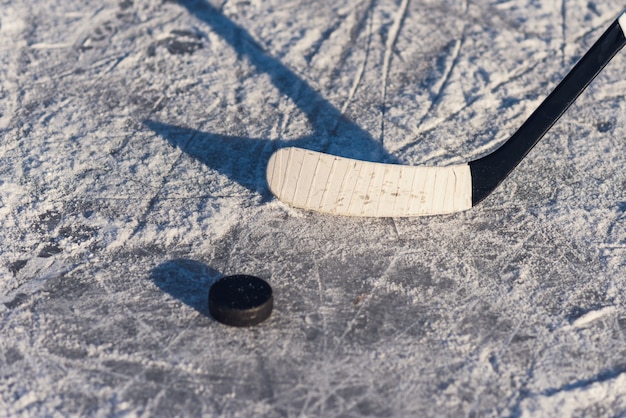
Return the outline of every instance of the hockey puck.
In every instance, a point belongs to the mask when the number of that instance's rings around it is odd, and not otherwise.
[[[273,300],[272,289],[267,282],[257,277],[248,275],[235,275],[223,277],[212,285],[209,291],[209,313],[218,321],[227,325],[241,327],[252,326],[260,323],[269,317],[273,308]]]

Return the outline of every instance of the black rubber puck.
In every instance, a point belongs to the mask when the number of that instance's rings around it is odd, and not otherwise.
[[[227,325],[242,327],[257,325],[269,317],[273,308],[273,300],[272,289],[267,282],[255,276],[243,275],[224,276],[212,285],[209,291],[209,312],[218,321]]]

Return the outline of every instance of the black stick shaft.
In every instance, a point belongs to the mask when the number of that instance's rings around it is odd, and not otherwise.
[[[626,43],[626,37],[620,23],[616,20],[582,58],[553,91],[532,114],[513,136],[505,142],[502,146],[492,153],[469,163],[472,176],[472,202],[474,206],[491,193],[509,174],[557,121],[589,84],[621,49]]]

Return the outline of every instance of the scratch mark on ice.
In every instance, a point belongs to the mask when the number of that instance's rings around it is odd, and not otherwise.
[[[52,43],[40,42],[42,43],[37,43],[30,45],[30,48],[35,49],[43,50],[56,49],[70,48],[74,45],[71,43]]]
[[[615,306],[608,306],[603,308],[589,312],[583,315],[571,323],[572,328],[580,328],[584,327],[597,320],[608,315],[610,315],[616,311]]]
[[[454,41],[454,46],[451,52],[451,58],[447,67],[442,74],[440,83],[438,87],[433,86],[434,94],[429,106],[425,113],[420,118],[416,128],[412,129],[415,136],[421,136],[426,132],[433,129],[446,119],[454,115],[450,115],[444,118],[434,118],[434,112],[440,101],[452,77],[454,70],[458,65],[462,49],[466,40],[467,23],[465,23],[461,31],[460,38]],[[408,148],[413,145],[413,140],[409,139],[400,144],[400,148]],[[461,112],[465,107],[470,107],[474,100],[467,102],[454,114]],[[468,2],[464,1],[462,7],[462,13],[466,14],[468,10]],[[425,124],[429,118],[437,119],[426,127]]]
[[[381,127],[381,142],[383,141],[384,135],[384,124],[385,108],[387,85],[388,76],[394,47],[401,29],[408,7],[410,0],[403,0],[397,13],[394,19],[393,27],[391,27],[385,48],[385,52],[383,65],[382,84],[382,90],[381,94],[382,98]]]
[[[133,221],[133,230],[128,236],[124,238],[123,242],[126,242],[134,238],[136,234],[146,226],[148,216],[153,209],[162,191],[170,177],[171,174],[183,155],[186,153],[180,149],[178,155],[162,177],[160,183],[154,192],[146,202],[146,206],[138,220]],[[185,143],[184,148],[186,149],[191,141],[196,137],[193,133]]]
[[[367,46],[365,52],[365,56],[361,65],[356,75],[354,80],[350,91],[348,97],[342,106],[341,113],[344,115],[355,94],[362,80],[365,69],[370,53],[372,29],[373,18],[370,13],[369,19],[368,32],[368,39]],[[369,10],[371,7],[371,2],[367,9]]]
[[[561,7],[561,16],[562,20],[561,31],[562,38],[561,45],[561,54],[562,66],[565,66],[566,58],[566,52],[565,50],[567,42],[567,12],[566,4],[565,0],[562,0]]]

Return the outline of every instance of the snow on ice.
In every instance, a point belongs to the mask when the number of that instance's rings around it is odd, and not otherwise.
[[[366,0],[171,1],[125,0],[116,2],[0,0],[0,416],[623,416],[626,412],[626,217],[625,174],[626,53],[619,54],[507,180],[478,207],[454,215],[401,219],[352,219],[299,211],[274,200],[265,183],[265,166],[272,151],[287,144],[376,162],[450,165],[482,156],[506,140],[624,8],[621,2]],[[234,329],[215,322],[207,312],[208,286],[224,274],[258,274],[274,288],[275,308],[269,320],[251,329]]]

